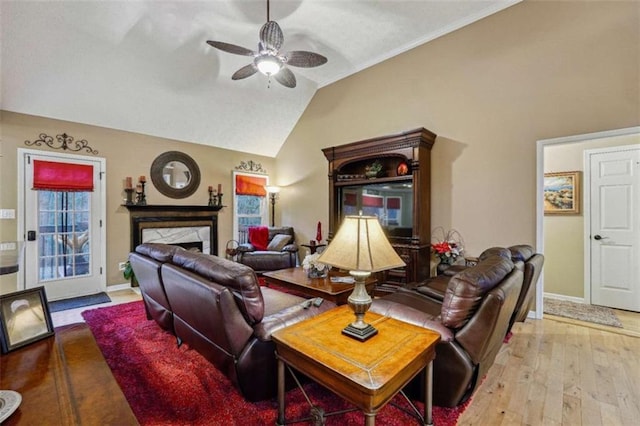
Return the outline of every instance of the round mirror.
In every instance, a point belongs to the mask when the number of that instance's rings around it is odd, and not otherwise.
[[[150,174],[153,183],[157,190],[164,195],[173,198],[184,198],[194,193],[197,189],[200,183],[200,171],[195,161],[189,155],[176,151],[169,151],[160,155],[153,161]]]

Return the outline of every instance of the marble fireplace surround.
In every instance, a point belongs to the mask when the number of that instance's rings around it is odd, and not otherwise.
[[[132,252],[138,244],[145,242],[156,242],[169,244],[190,243],[202,242],[202,252],[218,255],[218,235],[217,228],[219,207],[183,205],[148,205],[144,206],[132,205],[127,205],[130,215],[130,248]]]

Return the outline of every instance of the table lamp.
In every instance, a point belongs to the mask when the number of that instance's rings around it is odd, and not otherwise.
[[[342,333],[350,337],[363,341],[377,334],[377,330],[371,325],[364,322],[364,316],[373,301],[366,290],[365,281],[372,273],[405,266],[405,264],[388,241],[377,218],[373,216],[345,216],[339,229],[329,245],[318,258],[318,262],[330,265],[339,269],[348,270],[350,275],[354,277],[355,285],[353,292],[348,298],[348,304],[355,313],[356,320],[343,329]]]

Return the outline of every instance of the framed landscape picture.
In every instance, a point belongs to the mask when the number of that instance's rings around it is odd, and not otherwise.
[[[0,296],[0,344],[2,353],[6,353],[44,338],[54,335],[54,331],[45,293],[44,287],[37,287]]]
[[[544,173],[544,214],[579,214],[581,205],[580,188],[580,176],[581,172],[577,171],[566,172]]]

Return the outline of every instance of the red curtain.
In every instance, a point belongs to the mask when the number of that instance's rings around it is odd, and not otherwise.
[[[93,166],[77,164],[46,161],[34,160],[33,190],[65,191],[84,192],[92,192],[94,188],[93,183]]]
[[[265,187],[267,184],[267,177],[253,176],[240,175],[236,175],[236,195],[250,195],[266,197],[267,193]]]

